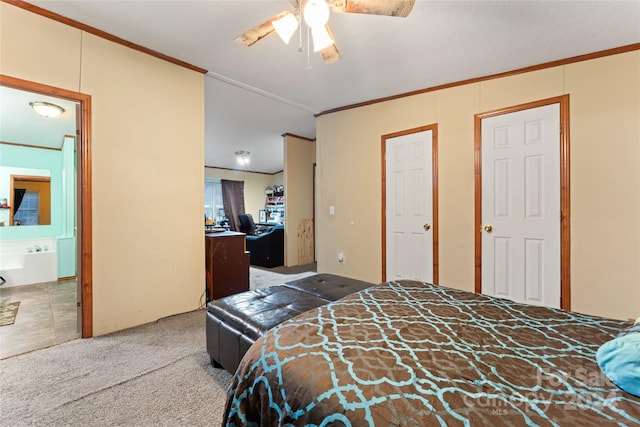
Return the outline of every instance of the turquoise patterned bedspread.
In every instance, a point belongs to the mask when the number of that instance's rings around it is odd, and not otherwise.
[[[595,354],[599,346],[614,337],[631,323],[559,310],[520,304],[497,298],[414,281],[401,281],[382,284],[305,313],[274,328],[256,342],[245,356],[236,373],[228,397],[225,422],[227,426],[278,425],[347,426],[522,426],[599,426],[640,424],[640,399],[620,390],[603,375],[595,361]]]

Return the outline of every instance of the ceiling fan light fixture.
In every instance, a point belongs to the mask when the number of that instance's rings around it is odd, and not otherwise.
[[[290,39],[297,29],[299,25],[298,20],[292,13],[287,13],[281,18],[272,22],[272,24],[275,30],[284,43],[289,44]]]
[[[335,42],[324,25],[323,27],[312,28],[311,33],[313,40],[314,52],[319,52],[336,43]]]
[[[249,164],[250,162],[250,151],[240,150],[234,153],[236,156],[236,160],[238,164],[244,166]]]
[[[63,113],[65,110],[61,107],[55,104],[50,103],[46,102],[30,102],[29,104],[34,110],[34,111],[43,116],[52,118],[56,117]]]
[[[313,29],[323,27],[328,23],[330,13],[330,9],[325,0],[309,0],[306,4],[304,8],[303,14],[305,22],[309,27]]]

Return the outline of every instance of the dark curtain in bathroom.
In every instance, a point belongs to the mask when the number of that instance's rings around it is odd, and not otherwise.
[[[13,214],[15,215],[19,209],[23,199],[26,192],[26,189],[22,189],[16,188],[14,190],[14,199]]]

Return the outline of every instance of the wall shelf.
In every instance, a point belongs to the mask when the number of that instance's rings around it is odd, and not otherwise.
[[[265,210],[267,214],[267,220],[273,220],[275,219],[283,223],[285,218],[285,196],[268,196],[266,199]]]

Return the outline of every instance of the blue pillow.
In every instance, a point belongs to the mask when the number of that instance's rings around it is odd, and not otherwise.
[[[616,338],[605,343],[599,348],[596,354],[596,361],[605,375],[615,384],[623,390],[635,396],[640,397],[640,331],[638,327],[640,324],[636,324],[622,333]]]

